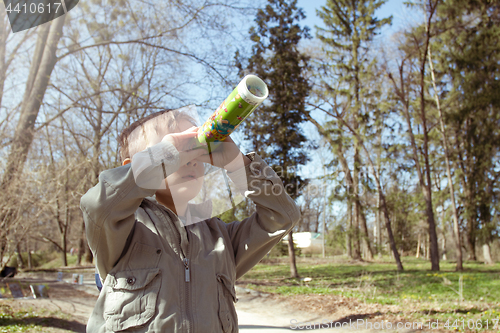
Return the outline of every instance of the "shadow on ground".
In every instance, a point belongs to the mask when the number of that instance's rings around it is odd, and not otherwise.
[[[71,332],[85,333],[86,329],[86,325],[73,321],[52,317],[45,317],[43,318],[25,318],[21,319],[13,318],[4,318],[0,319],[0,328],[3,326],[16,326],[25,327],[31,325],[35,325],[45,327],[58,328],[73,331]]]

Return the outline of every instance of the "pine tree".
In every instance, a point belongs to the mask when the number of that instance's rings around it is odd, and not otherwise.
[[[245,71],[239,60],[237,65],[241,76],[247,73],[254,73],[268,83],[269,91],[268,102],[257,109],[248,120],[245,125],[245,132],[251,140],[254,149],[270,163],[282,179],[288,194],[294,199],[299,196],[299,191],[308,182],[291,170],[307,162],[307,141],[300,124],[306,121],[305,112],[305,102],[310,90],[310,85],[304,75],[308,67],[308,57],[301,53],[298,48],[299,41],[304,38],[310,38],[307,27],[301,28],[297,22],[305,17],[303,11],[297,7],[297,0],[269,0],[265,8],[258,11],[255,21],[257,27],[250,28],[250,37],[253,42],[252,53]],[[298,277],[295,261],[292,232],[289,237],[289,251],[292,277]]]
[[[441,80],[443,104],[448,106],[445,115],[455,149],[455,170],[462,188],[460,195],[463,205],[465,244],[468,252],[469,260],[477,260],[476,249],[478,240],[487,252],[496,232],[493,213],[497,195],[498,181],[500,174],[495,168],[500,150],[500,120],[499,116],[500,104],[499,92],[500,88],[500,46],[498,42],[500,35],[500,5],[498,1],[478,0],[453,0],[442,3],[438,11],[438,34],[433,51],[439,61],[436,70]]]
[[[331,84],[323,80],[326,93],[326,99],[339,99],[347,113],[344,118],[353,125],[353,129],[360,135],[366,122],[366,114],[373,111],[370,105],[368,93],[363,84],[366,79],[366,75],[370,75],[371,61],[367,55],[370,47],[370,43],[381,27],[391,22],[391,17],[380,20],[375,17],[375,11],[384,4],[386,0],[327,0],[326,4],[318,12],[318,16],[323,20],[325,28],[317,27],[318,31],[317,36],[323,43],[327,55],[334,63],[329,71],[339,89],[334,91],[332,96],[327,95],[332,91]],[[359,229],[363,230],[363,241],[370,260],[373,256],[368,236],[368,229],[359,196],[360,173],[362,162],[360,154],[360,143],[355,139],[354,148],[354,164],[351,171],[344,156],[346,152],[337,144],[335,148],[336,154],[340,160],[344,170],[349,195],[348,214],[352,216],[352,229],[349,233],[352,238],[353,251],[351,256],[355,259],[361,259]]]

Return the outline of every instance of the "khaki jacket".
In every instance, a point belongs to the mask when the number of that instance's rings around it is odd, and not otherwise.
[[[295,203],[285,192],[281,181],[274,171],[256,154],[248,154],[253,163],[229,175],[236,183],[245,170],[249,190],[244,194],[256,204],[256,213],[240,222],[227,224],[216,218],[185,226],[173,212],[149,198],[156,191],[139,188],[135,183],[130,164],[102,172],[97,185],[91,189],[82,197],[81,202],[89,245],[96,259],[97,270],[103,280],[103,287],[87,325],[87,332],[184,332],[188,333],[239,332],[234,304],[237,300],[235,293],[235,281],[255,265],[289,232],[299,219],[299,211]]]

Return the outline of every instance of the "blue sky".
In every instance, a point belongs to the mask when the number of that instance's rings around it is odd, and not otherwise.
[[[387,17],[391,15],[393,16],[393,26],[385,29],[384,34],[393,32],[404,25],[408,16],[409,9],[403,4],[404,0],[388,0],[379,10],[377,14],[379,19]],[[313,32],[315,24],[316,25],[320,26],[322,22],[316,15],[316,9],[318,9],[327,2],[324,0],[298,0],[298,6],[304,9],[307,17],[303,22],[303,24],[308,26]]]
[[[408,0],[389,0],[377,11],[377,17],[380,19],[393,15],[393,21],[392,26],[387,26],[381,31],[381,35],[377,38],[382,41],[383,39],[385,46],[392,34],[409,24],[415,23],[414,20],[418,20],[421,16],[413,9],[409,9],[402,3]],[[326,0],[298,0],[298,6],[302,8],[306,14],[306,19],[301,22],[304,25],[308,26],[311,30],[311,35],[315,36],[315,25],[320,26],[322,25],[322,21],[316,16],[316,9],[318,9],[326,3]],[[302,173],[312,177],[322,176],[323,172],[317,151],[311,154],[311,160],[305,168],[303,168]],[[305,127],[309,138],[320,138],[312,124],[308,124],[303,127]],[[322,153],[328,155],[327,151]]]
[[[421,19],[421,15],[413,9],[410,9],[403,4],[404,0],[388,0],[377,12],[377,18],[382,19],[392,15],[393,19],[392,25],[384,27],[377,39],[382,42],[383,47],[389,43],[391,35],[407,26],[411,24],[415,24],[417,20]],[[299,174],[306,178],[315,178],[323,175],[323,170],[321,160],[321,155],[328,161],[333,157],[327,146],[326,148],[311,152],[310,155],[311,160],[306,166],[301,168]],[[316,10],[325,4],[326,0],[298,0],[298,6],[305,11],[307,18],[300,23],[304,26],[305,25],[311,29],[311,35],[315,37],[315,25],[322,26],[322,21],[316,15]],[[320,137],[313,125],[308,123],[304,125],[308,137],[313,140],[319,143]],[[330,205],[331,213],[335,216],[341,216],[344,208],[340,203],[335,203]],[[327,185],[330,189],[338,185],[334,180]],[[371,216],[368,221],[371,222]]]

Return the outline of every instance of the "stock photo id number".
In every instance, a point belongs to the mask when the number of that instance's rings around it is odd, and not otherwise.
[[[48,22],[65,14],[72,9],[78,4],[79,0],[4,0],[5,9],[13,32],[18,32],[35,27]]]

